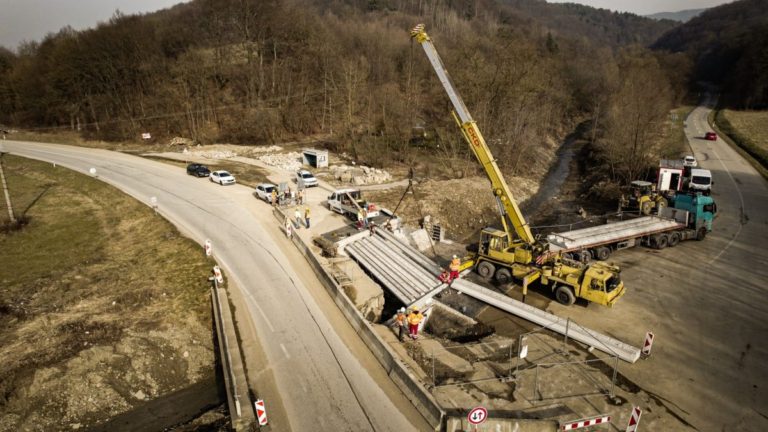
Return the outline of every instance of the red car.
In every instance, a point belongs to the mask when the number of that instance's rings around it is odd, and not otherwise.
[[[706,132],[705,135],[705,139],[707,140],[716,141],[717,139],[717,134],[714,132]]]

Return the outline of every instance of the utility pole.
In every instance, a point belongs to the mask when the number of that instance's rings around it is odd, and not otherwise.
[[[15,224],[16,222],[8,189],[6,179],[4,174],[4,170],[2,160],[2,156],[6,153],[0,152],[0,181],[2,182],[2,186],[5,198],[9,216],[10,222],[11,224]]]

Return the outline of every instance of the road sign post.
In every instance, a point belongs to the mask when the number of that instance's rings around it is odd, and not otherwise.
[[[264,402],[262,399],[259,399],[254,402],[258,422],[260,426],[265,426],[268,422],[267,415]]]
[[[641,352],[645,357],[650,356],[653,343],[655,337],[653,332],[649,331],[646,334],[644,344],[642,349]]]
[[[223,276],[219,267],[220,266],[214,266],[213,269],[214,277],[217,283],[219,284],[223,284],[224,280],[223,281]]]
[[[633,410],[625,432],[637,432],[642,412],[641,407],[633,406]]]
[[[470,424],[476,427],[481,424],[485,422],[488,416],[487,408],[482,407],[476,407],[469,412],[467,417]]]

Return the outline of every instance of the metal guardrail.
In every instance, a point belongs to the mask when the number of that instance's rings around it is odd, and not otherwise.
[[[212,294],[216,315],[217,332],[222,345],[221,348],[224,354],[223,359],[225,363],[224,368],[227,373],[230,386],[230,390],[235,406],[235,412],[238,418],[242,416],[242,412],[236,380],[233,370],[232,361],[229,348],[229,341],[222,325],[223,315],[221,303],[219,296],[219,290],[218,283],[214,277],[213,281]]]

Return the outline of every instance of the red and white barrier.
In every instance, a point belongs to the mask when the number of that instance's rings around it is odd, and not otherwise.
[[[214,276],[215,278],[217,283],[222,284],[223,284],[224,281],[223,278],[220,268],[218,266],[214,266],[213,269]]]
[[[610,423],[612,417],[608,416],[600,416],[598,417],[594,417],[592,418],[579,420],[565,423],[561,425],[561,431],[568,431],[582,428],[595,425]]]
[[[257,418],[260,426],[264,426],[268,423],[266,411],[263,399],[259,399],[254,402]]]
[[[638,428],[642,411],[640,407],[634,406],[628,425],[625,432],[636,432]]]
[[[654,337],[655,337],[653,332],[647,331],[643,347],[641,350],[642,354],[646,356],[649,356],[651,352],[652,344],[653,346]]]

